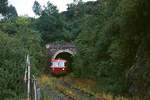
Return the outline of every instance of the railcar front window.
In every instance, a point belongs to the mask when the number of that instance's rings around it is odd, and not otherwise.
[[[59,67],[63,68],[64,66],[65,68],[64,63],[64,62],[59,62]]]
[[[58,67],[58,62],[53,62],[52,68],[53,67]]]

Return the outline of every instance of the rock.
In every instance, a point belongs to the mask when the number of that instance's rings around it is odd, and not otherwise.
[[[136,59],[134,64],[129,70],[127,76],[129,83],[129,92],[134,95],[136,94],[137,95],[145,95],[149,90],[150,92],[150,36],[149,33],[147,37],[146,35],[142,40],[137,51],[136,55]]]

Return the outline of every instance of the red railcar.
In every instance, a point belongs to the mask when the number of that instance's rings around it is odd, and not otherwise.
[[[50,65],[51,71],[51,72],[53,75],[57,75],[66,74],[70,71],[69,70],[68,66],[66,66],[67,61],[63,59],[52,59],[51,62],[51,67]]]

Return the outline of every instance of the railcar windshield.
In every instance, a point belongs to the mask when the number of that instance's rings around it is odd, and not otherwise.
[[[52,66],[50,67],[57,67],[61,68],[65,67],[65,62],[67,61],[63,60],[56,60],[52,61]]]
[[[59,67],[58,62],[53,62],[52,65],[52,67],[58,67],[58,65]]]
[[[65,67],[64,64],[65,66],[65,62],[58,62],[60,68],[61,67]]]

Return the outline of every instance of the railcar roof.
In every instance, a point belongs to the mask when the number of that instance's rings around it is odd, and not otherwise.
[[[66,60],[62,59],[51,59],[51,62],[66,62]]]

